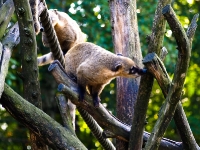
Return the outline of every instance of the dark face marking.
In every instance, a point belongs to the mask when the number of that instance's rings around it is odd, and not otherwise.
[[[148,71],[145,69],[140,69],[138,68],[133,66],[130,70],[129,73],[130,74],[137,74],[142,75],[146,73]]]

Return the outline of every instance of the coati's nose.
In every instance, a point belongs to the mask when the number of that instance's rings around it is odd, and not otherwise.
[[[40,32],[44,32],[44,28],[42,26],[40,29]]]
[[[133,66],[130,70],[130,74],[135,74],[142,75],[146,73],[147,71],[147,69],[141,69]]]

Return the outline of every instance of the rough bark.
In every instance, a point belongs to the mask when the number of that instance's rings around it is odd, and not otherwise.
[[[159,114],[159,118],[154,126],[153,130],[145,148],[145,150],[153,149],[152,150],[158,149],[160,143],[160,139],[163,137],[164,133],[168,126],[175,112],[177,104],[181,98],[182,94],[182,90],[189,64],[191,52],[191,45],[189,40],[181,24],[176,17],[175,13],[169,4],[163,8],[163,14],[165,17],[171,29],[176,40],[176,41],[178,48],[178,58],[174,75],[172,83],[170,86],[168,94],[166,98],[166,100],[162,107]]]
[[[68,128],[64,128],[41,110],[30,103],[24,99],[19,95],[12,90],[9,86],[5,84],[4,87],[4,91],[0,100],[0,102],[7,111],[17,120],[27,127],[44,142],[52,148],[55,149],[60,150],[77,149],[86,150],[86,148],[79,140],[76,136],[74,136]]]
[[[157,55],[154,53],[150,53],[145,57],[143,61],[149,72],[151,72],[151,74],[153,74],[157,81],[160,87],[165,98],[166,98],[169,88],[172,83],[166,70],[164,65]],[[197,149],[198,147],[194,138],[193,134],[191,130],[188,122],[184,111],[180,101],[179,100],[174,116],[174,120],[180,135],[183,142],[184,149],[190,150],[191,149]]]
[[[14,12],[15,8],[14,7],[13,1],[11,0],[7,0],[6,2],[1,5],[0,6],[0,15],[1,13],[0,18],[0,30],[1,28],[0,33],[0,41],[5,33],[6,28],[8,27],[8,23],[10,22],[11,17]]]
[[[61,94],[57,94],[56,97],[57,104],[60,112],[60,114],[62,118],[63,124],[65,128],[69,128],[69,129],[72,133],[75,137],[76,136],[76,132],[75,134],[74,128],[72,124],[72,119],[70,113],[70,109],[67,101],[65,95]]]
[[[33,26],[33,21],[30,8],[29,1],[25,0],[21,0],[21,1],[14,0],[15,9],[16,11],[19,25],[20,39],[20,46],[21,52],[20,50],[22,65],[22,69],[21,76],[23,81],[23,85],[24,93],[23,91],[24,98],[36,106],[40,108],[42,108],[42,103],[41,98],[40,87],[38,79],[37,55],[37,46],[35,32]],[[31,138],[32,149],[38,150],[43,149],[47,149],[45,144],[42,143],[40,139],[38,139],[31,131],[30,133],[30,140]]]
[[[129,145],[129,149],[133,150],[137,150],[142,148],[142,136],[144,129],[145,122],[147,109],[150,96],[152,89],[154,79],[152,75],[148,73],[144,76],[141,77],[141,80],[137,99],[135,108],[135,112],[133,118],[132,128],[130,138]],[[160,54],[162,46],[165,30],[166,22],[163,17],[162,14],[162,9],[165,5],[170,3],[172,1],[170,0],[159,0],[157,6],[156,10],[152,29],[152,33],[149,37],[148,42],[148,52],[156,52],[159,56]]]
[[[5,37],[3,38],[2,43],[2,45],[0,42],[0,54],[1,52],[0,59],[0,82],[1,80],[0,87],[0,98],[4,89],[4,85],[5,79],[6,76],[8,71],[9,61],[11,56],[12,50],[13,47],[19,43],[19,32],[18,23],[16,23],[9,31]]]
[[[58,83],[65,83],[59,85],[59,91],[62,91],[66,96],[70,98],[73,103],[77,105],[77,107],[80,107],[88,112],[97,122],[104,130],[109,131],[109,135],[111,138],[115,138],[126,141],[127,143],[129,140],[131,126],[125,124],[116,118],[112,115],[100,104],[99,108],[94,108],[93,103],[91,96],[89,96],[86,92],[85,95],[85,102],[83,103],[79,101],[78,100],[78,95],[77,84],[72,81],[67,75],[61,67],[57,61],[55,61],[49,68],[52,74]],[[163,138],[165,139],[162,139],[161,144],[159,148],[161,150],[178,150],[182,149],[182,144],[168,139]],[[144,142],[146,142],[150,135],[149,133],[145,132],[144,132],[143,136]],[[104,133],[106,137],[108,132],[104,132]]]
[[[138,66],[142,66],[141,63],[142,58],[140,45],[138,31],[137,19],[136,6],[136,0],[120,0],[114,1],[116,0],[110,0],[109,3],[110,7],[111,19],[112,32],[113,42],[115,53],[119,53],[123,54],[123,55],[131,58],[135,61]],[[119,77],[120,78],[117,78],[117,108],[116,106],[117,117],[124,122],[130,125],[131,125],[132,122],[133,112],[137,96],[140,79],[141,78],[133,79],[127,79]],[[116,146],[118,150],[127,149],[128,147],[128,143],[125,143],[121,141],[117,141],[117,142]]]

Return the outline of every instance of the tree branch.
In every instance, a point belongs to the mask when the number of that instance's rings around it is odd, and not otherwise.
[[[64,127],[67,128],[69,129],[67,130],[70,130],[73,135],[76,136],[76,134],[72,124],[72,118],[69,116],[71,116],[70,113],[70,109],[67,101],[64,95],[62,94],[57,94],[56,97],[57,104],[60,112],[60,114],[62,118]]]
[[[138,28],[137,15],[137,11],[136,0],[109,0],[110,11],[112,31],[112,36],[114,48],[115,53],[119,53],[124,55],[133,59],[136,65],[141,67],[143,66],[142,62],[142,58],[140,42]],[[116,103],[117,101],[116,109],[116,113],[118,118],[127,124],[131,125],[133,116],[134,116],[135,110],[135,105],[137,97],[140,81],[141,78],[139,77],[135,79],[118,77],[116,82],[117,87],[116,91],[117,95]],[[128,149],[128,143],[124,143],[124,142],[120,140],[116,142],[116,146],[118,150]]]
[[[129,149],[133,150],[137,150],[142,148],[142,136],[144,129],[145,122],[147,109],[150,96],[152,89],[154,79],[152,75],[148,73],[147,74],[141,77],[141,80],[139,88],[136,102],[135,107],[133,119],[131,132],[129,144]],[[154,19],[152,31],[151,36],[149,36],[148,50],[149,54],[151,52],[156,52],[159,56],[161,51],[161,50],[163,43],[164,33],[165,35],[166,22],[162,14],[162,7],[172,2],[170,1],[172,0],[159,0],[157,6]]]
[[[158,83],[161,88],[163,94],[165,98],[166,98],[169,88],[172,83],[170,78],[167,73],[164,65],[157,55],[154,53],[150,53],[144,58],[143,62],[147,68],[150,73],[153,74],[156,79]],[[189,150],[190,149],[196,149],[198,146],[194,138],[193,134],[191,130],[188,122],[184,111],[180,101],[179,101],[174,115],[174,119],[178,130],[179,130],[179,133],[183,142],[184,148]]]
[[[5,33],[6,28],[8,27],[8,23],[10,22],[11,17],[14,12],[15,8],[12,0],[6,0],[5,4],[4,2],[3,5],[0,5],[0,15],[1,13],[0,18],[0,30],[1,28],[0,33],[0,41]]]
[[[71,133],[68,129],[63,127],[42,111],[24,99],[10,88],[6,83],[4,86],[4,91],[0,100],[0,102],[12,116],[20,122],[27,127],[35,134],[51,147],[54,149],[60,150],[77,149],[86,150],[86,147],[81,143],[77,137],[72,134]]]
[[[0,59],[0,82],[1,80],[0,89],[0,98],[4,89],[4,86],[5,78],[7,74],[8,70],[9,62],[11,56],[12,50],[12,48],[19,43],[19,32],[18,23],[16,23],[9,31],[5,37],[3,38],[2,45],[0,42],[0,54],[1,52]]]
[[[29,1],[25,0],[17,1],[19,0],[13,0],[15,6],[15,10],[17,14],[20,36],[20,49],[22,65],[22,70],[21,75],[23,78],[23,94],[25,99],[26,99],[37,107],[42,108],[42,104],[40,87],[38,77],[37,56],[37,46],[35,33],[33,25],[33,19],[30,8]],[[30,136],[32,147],[33,150],[46,150],[47,148],[45,144],[41,142],[42,141],[35,136],[35,135],[30,132]]]
[[[175,112],[177,104],[181,98],[182,94],[182,90],[185,79],[189,64],[191,51],[191,46],[188,38],[185,32],[180,23],[176,17],[174,12],[170,5],[168,5],[163,8],[163,14],[165,17],[172,31],[177,43],[179,52],[178,55],[179,56],[177,62],[173,80],[171,85],[165,102],[160,112],[159,118],[154,126],[153,130],[145,148],[145,150],[149,150],[150,149],[154,150],[157,149],[160,143],[161,138],[163,137],[164,133],[168,126]]]
[[[73,103],[87,111],[98,123],[104,130],[108,130],[112,135],[114,137],[128,142],[129,138],[130,132],[131,127],[118,120],[117,118],[112,115],[100,104],[99,108],[95,108],[93,105],[92,98],[86,92],[85,95],[85,102],[83,103],[79,101],[78,100],[78,93],[77,84],[70,79],[64,71],[64,69],[60,66],[58,61],[53,61],[55,62],[50,65],[49,69],[52,74],[57,82],[58,83],[65,83],[59,85],[59,91],[61,91],[67,95]],[[174,141],[170,140],[164,138],[161,142],[160,149],[161,150],[180,150],[182,147],[181,143],[178,143]],[[144,142],[148,139],[150,134],[146,132],[144,132],[143,136]]]

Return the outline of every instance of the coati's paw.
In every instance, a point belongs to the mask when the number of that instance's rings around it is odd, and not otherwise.
[[[101,101],[99,97],[95,97],[95,99],[93,96],[93,103],[94,107],[99,107],[100,101]]]

